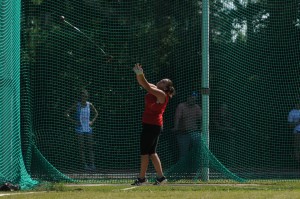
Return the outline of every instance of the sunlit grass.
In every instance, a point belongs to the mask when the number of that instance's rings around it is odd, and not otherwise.
[[[300,199],[300,181],[283,181],[279,182],[265,181],[261,181],[257,182],[253,182],[246,184],[197,184],[199,185],[189,184],[182,185],[176,184],[170,184],[163,186],[156,186],[150,185],[135,187],[128,185],[98,185],[96,184],[87,186],[83,184],[70,185],[60,184],[53,184],[49,183],[30,191],[36,193],[29,193],[29,191],[22,191],[17,195],[6,196],[0,198],[6,198],[23,199],[27,198],[34,199],[83,199],[81,198],[90,199],[102,198],[113,199],[139,199],[148,198],[163,199],[170,198],[178,199],[182,198],[187,199],[214,199],[218,198],[225,199],[242,199],[246,198],[257,199],[267,199],[271,198],[278,199]],[[18,192],[11,192],[14,194]]]

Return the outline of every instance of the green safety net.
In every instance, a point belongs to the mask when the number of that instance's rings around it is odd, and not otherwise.
[[[29,189],[36,185],[38,182],[32,179],[26,170],[23,159],[21,146],[20,125],[20,48],[20,1],[15,1],[1,0],[0,3],[0,48],[1,53],[0,56],[0,129],[0,149],[1,153],[0,158],[0,183],[10,182],[12,183],[19,184],[22,189]]]
[[[1,125],[1,136],[13,132],[5,139],[1,139],[1,166],[13,163],[21,165],[23,160],[26,169],[13,173],[27,179],[27,171],[35,179],[58,181],[84,181],[112,183],[131,182],[138,175],[140,163],[139,142],[145,91],[139,87],[132,69],[135,63],[142,63],[147,81],[154,83],[165,77],[170,78],[174,83],[177,94],[171,99],[164,116],[164,130],[160,137],[157,151],[160,157],[165,174],[171,182],[181,182],[214,180],[219,181],[238,181],[270,179],[276,180],[299,179],[299,158],[296,153],[299,148],[294,147],[295,136],[287,121],[289,112],[299,100],[299,1],[233,0],[220,0],[210,1],[209,78],[210,89],[209,102],[209,115],[203,115],[203,122],[209,122],[208,141],[198,133],[184,158],[179,158],[178,134],[173,131],[176,107],[194,92],[198,93],[197,104],[201,105],[201,75],[202,67],[202,48],[201,44],[202,16],[202,1],[173,1],[75,0],[32,0],[22,1],[21,18],[21,75],[19,79],[17,57],[20,50],[16,40],[18,33],[17,24],[9,34],[14,34],[14,40],[10,36],[1,38],[1,50],[9,46],[14,59],[6,60],[8,56],[1,56],[1,70],[11,67],[9,83],[1,85],[1,123],[14,125]],[[84,146],[80,146],[82,139],[75,132],[75,125],[66,117],[66,111],[80,100],[80,92],[83,88],[89,92],[89,100],[100,113],[93,126],[93,140],[86,138]],[[1,35],[6,32],[12,20],[2,20],[2,15],[12,15],[5,6],[1,6]],[[21,113],[22,157],[20,153],[18,123],[19,110]],[[150,164],[147,177],[152,181],[155,177],[155,169]],[[18,80],[21,80],[21,106],[16,106],[19,102]],[[12,170],[1,170],[1,176],[6,177]],[[1,74],[2,81],[6,81],[7,72]],[[209,172],[204,172],[204,165],[209,165]],[[75,110],[69,116],[75,118]],[[7,150],[8,146],[17,151]],[[85,150],[85,159],[81,154]],[[8,108],[7,101],[12,102]],[[95,117],[92,111],[91,118]]]

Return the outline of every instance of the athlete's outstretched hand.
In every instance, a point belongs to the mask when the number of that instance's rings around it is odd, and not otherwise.
[[[143,75],[143,72],[142,65],[138,63],[134,65],[136,66],[133,68],[133,70],[136,74],[137,75]]]

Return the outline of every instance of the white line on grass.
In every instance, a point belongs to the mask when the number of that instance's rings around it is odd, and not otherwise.
[[[134,189],[138,187],[136,186],[134,187],[133,187],[121,189],[122,190],[124,191]]]
[[[15,195],[28,194],[40,193],[44,193],[42,192],[24,192],[22,193],[10,193],[4,194],[0,194],[0,197],[5,196]]]

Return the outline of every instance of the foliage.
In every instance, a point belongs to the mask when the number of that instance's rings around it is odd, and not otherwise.
[[[106,114],[104,120],[96,124],[95,128],[101,129],[105,126],[111,131],[119,129],[130,131],[127,124],[114,124],[107,122],[114,118],[118,120],[125,118],[134,121],[138,119],[142,104],[133,104],[132,100],[141,94],[140,90],[131,91],[136,88],[130,67],[138,61],[145,65],[145,71],[152,83],[164,76],[177,81],[176,89],[180,95],[172,101],[171,107],[185,100],[186,94],[193,90],[201,90],[202,50],[201,42],[202,10],[202,1],[196,0],[188,1],[178,0],[174,1],[142,0],[135,1],[87,0],[80,1],[58,0],[22,1],[22,67],[29,74],[30,85],[21,85],[23,94],[27,95],[27,86],[30,86],[30,101],[24,105],[23,110],[42,114],[30,115],[32,124],[43,153],[54,162],[60,158],[49,153],[49,149],[56,148],[58,143],[49,141],[46,133],[50,132],[60,140],[64,140],[70,136],[63,133],[61,129],[55,129],[64,119],[62,114],[55,111],[60,108],[66,108],[77,100],[77,92],[84,87],[92,94],[91,100]],[[285,116],[288,108],[294,103],[293,95],[299,86],[299,16],[298,1],[246,0],[210,0],[210,62],[211,112],[216,111],[220,104],[227,103],[233,112],[237,132],[248,133],[248,139],[243,139],[238,135],[239,141],[243,147],[240,154],[241,163],[255,164],[260,167],[264,167],[264,161],[258,162],[252,161],[258,153],[261,159],[273,159],[279,166],[287,164],[287,154],[282,158],[277,150],[268,151],[262,149],[285,145],[280,141],[286,138]],[[94,43],[98,45],[115,58],[109,63]],[[72,24],[78,27],[80,32],[59,19],[62,15]],[[285,99],[285,106],[278,106],[278,102],[287,94],[291,94]],[[61,153],[69,155],[67,149],[61,144]],[[111,144],[102,139],[101,146],[106,147]],[[93,42],[88,41],[81,32],[92,38]],[[173,112],[166,112],[166,117],[172,118]],[[273,133],[274,123],[279,134]],[[126,153],[121,149],[116,149],[119,154]],[[258,126],[256,121],[262,121],[263,125]],[[252,110],[246,114],[241,114],[245,110]],[[261,136],[260,142],[255,138]],[[133,107],[129,111],[126,107]],[[264,118],[269,118],[267,123]]]

